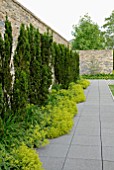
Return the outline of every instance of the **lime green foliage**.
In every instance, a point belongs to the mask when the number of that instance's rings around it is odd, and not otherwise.
[[[82,78],[87,79],[114,79],[114,74],[97,74],[93,75],[82,75]]]
[[[82,102],[85,101],[85,96],[82,88],[81,85],[78,85],[74,83],[71,83],[69,86],[68,90],[63,89],[56,91],[57,90],[52,90],[52,92],[49,97],[48,104],[43,108],[44,112],[48,112],[48,118],[49,120],[47,130],[47,136],[48,138],[52,138],[68,133],[71,129],[73,125],[73,117],[77,114],[77,110],[76,103]]]
[[[17,149],[13,149],[10,154],[6,152],[5,148],[1,150],[3,151],[1,152],[0,150],[0,168],[6,170],[10,169],[21,170],[33,170],[31,169],[38,170],[43,170],[41,161],[40,160],[38,155],[35,150],[32,149],[27,147],[24,143],[20,145]],[[3,163],[5,162],[6,164]]]
[[[17,165],[18,169],[27,170],[32,170],[30,169],[39,170],[43,170],[42,165],[42,163],[41,163],[37,153],[36,154],[35,150],[32,149],[27,147],[25,144],[22,144],[18,149],[14,149],[12,153],[13,153],[15,159],[13,160],[11,160],[11,166],[12,164]]]
[[[81,85],[83,89],[85,89],[90,85],[90,81],[89,81],[85,79],[81,79],[76,82]]]
[[[47,135],[46,131],[42,130],[40,126],[38,125],[35,126],[35,128],[32,124],[29,129],[26,131],[26,135],[24,139],[24,140],[27,144],[29,147],[38,147],[36,148],[47,145],[49,142],[46,138],[46,133]]]
[[[70,83],[69,90],[69,94],[72,95],[73,102],[74,101],[77,103],[84,102],[86,98],[85,97],[83,89],[81,85],[73,83]]]
[[[109,87],[114,97],[114,85],[109,85]]]
[[[73,118],[74,116],[77,112],[77,110],[75,102],[71,101],[66,97],[67,98],[63,97],[65,98],[61,98],[59,102],[49,110],[48,110],[50,113],[50,125],[47,130],[47,136],[48,138],[52,138],[68,133],[71,129],[73,125]],[[49,106],[50,105],[47,105],[47,109]]]

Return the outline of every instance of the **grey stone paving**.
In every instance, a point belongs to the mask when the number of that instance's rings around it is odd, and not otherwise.
[[[43,167],[47,170],[114,170],[114,101],[112,97],[108,87],[109,81],[103,80],[91,80],[91,84],[85,91],[86,98],[86,102],[78,104],[78,115],[74,119],[74,126],[70,134],[65,135],[55,139],[50,140],[50,144],[45,147],[41,148],[37,150],[39,154],[40,158],[43,163]]]

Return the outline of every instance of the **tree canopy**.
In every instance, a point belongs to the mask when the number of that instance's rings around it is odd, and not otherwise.
[[[113,10],[110,16],[106,18],[105,19],[105,25],[104,23],[103,27],[105,30],[106,47],[109,49],[110,49],[114,48],[114,10]]]
[[[81,17],[80,21],[79,19],[79,23],[78,25],[74,25],[73,28],[72,34],[74,37],[74,39],[72,45],[73,49],[81,50],[98,49],[104,49],[105,47],[105,43],[104,43],[105,41],[103,32],[102,32],[97,24],[92,21],[90,15],[89,17],[87,13],[86,15],[83,16],[85,17]]]

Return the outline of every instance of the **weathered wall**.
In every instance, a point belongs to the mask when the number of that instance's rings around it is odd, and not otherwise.
[[[0,32],[3,32],[4,30],[4,21],[7,13],[8,17],[8,19],[11,21],[13,29],[14,41],[16,40],[19,32],[20,24],[23,23],[27,25],[29,25],[31,23],[37,28],[39,28],[40,33],[43,33],[47,31],[47,27],[50,31],[51,32],[53,32],[53,37],[54,41],[58,43],[65,44],[67,47],[69,44],[69,42],[59,34],[43,22],[30,11],[23,6],[15,0],[0,0]]]
[[[80,58],[80,73],[81,75],[85,74],[89,74],[104,73],[109,74],[107,73],[112,73],[113,69],[113,50],[84,50],[79,52]]]

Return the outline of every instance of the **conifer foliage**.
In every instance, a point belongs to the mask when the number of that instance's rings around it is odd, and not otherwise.
[[[30,62],[30,69],[29,86],[29,97],[30,103],[35,104],[39,104],[40,87],[41,83],[41,57],[40,40],[41,37],[40,36],[39,30],[34,28],[31,24],[29,28],[28,27],[28,32],[30,48],[30,57],[31,55]]]
[[[52,36],[47,32],[48,33],[43,33],[45,34],[41,35],[41,61],[42,59],[41,64],[41,79],[40,94],[40,100],[41,104],[43,104],[47,98],[47,96],[49,92],[49,88],[52,83],[52,79],[51,64],[52,60],[51,62],[52,56],[51,58],[52,52]]]
[[[11,111],[11,104],[12,88],[12,78],[10,70],[10,64],[12,53],[12,40],[13,42],[12,34],[12,30],[11,23],[9,22],[7,17],[6,16],[5,27],[4,39],[2,39],[1,33],[0,36],[0,85],[1,83],[0,87],[1,95],[2,99],[1,99],[3,103],[1,113],[2,118],[4,117],[4,113],[7,113],[7,115],[10,109]]]
[[[20,28],[20,34],[19,34],[17,47],[15,51],[14,59],[15,77],[13,93],[13,111],[16,112],[20,112],[20,109],[24,109],[28,102],[29,87],[28,89],[28,86],[29,75],[30,59],[30,46],[28,40],[28,35],[27,30],[26,30],[24,25],[22,24]]]
[[[55,79],[55,83],[60,84],[61,84],[63,88],[68,88],[69,83],[72,82],[76,82],[79,77],[79,57],[78,53],[74,52],[62,44],[58,44],[54,43],[53,45],[54,51],[53,49],[54,65]]]
[[[2,36],[0,33],[0,116],[4,117],[3,116],[3,87],[2,89],[3,81],[2,83],[3,77],[3,53],[4,49],[3,46],[4,42],[2,38]]]

